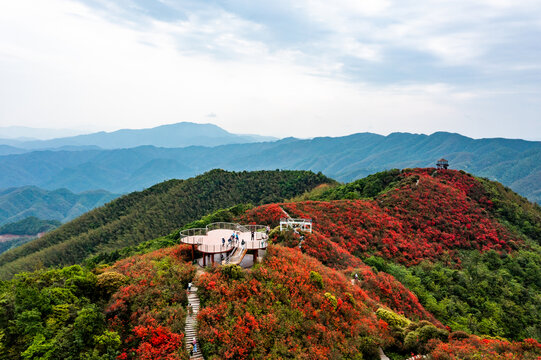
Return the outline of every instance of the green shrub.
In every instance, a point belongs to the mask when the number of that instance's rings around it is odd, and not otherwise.
[[[124,275],[114,271],[109,271],[101,274],[97,276],[96,286],[100,289],[106,294],[112,294],[125,283],[127,278]]]
[[[322,277],[318,272],[312,271],[310,273],[310,279],[315,286],[320,289],[323,289],[324,286]]]
[[[331,294],[327,292],[324,295],[329,302],[330,302],[334,309],[336,309],[338,305],[338,301],[337,301],[336,297]]]
[[[376,316],[380,319],[385,321],[391,328],[396,329],[403,330],[412,322],[404,317],[392,311],[383,308],[379,308],[376,312]]]
[[[243,276],[243,270],[240,266],[233,264],[228,264],[230,265],[226,265],[222,266],[221,271],[222,274],[229,279],[236,280],[241,279]]]

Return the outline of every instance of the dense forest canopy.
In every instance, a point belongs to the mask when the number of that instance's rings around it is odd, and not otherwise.
[[[37,234],[50,231],[60,226],[61,222],[57,220],[42,220],[35,217],[29,217],[24,219],[17,222],[6,224],[0,227],[0,235],[6,234],[19,235],[37,235]]]
[[[251,203],[255,205],[279,201],[301,194],[321,184],[335,182],[323,175],[305,171],[279,171],[231,172],[220,170],[213,170],[197,177],[185,180],[172,180],[161,183],[140,192],[136,192],[123,196],[68,223],[40,238],[0,255],[0,278],[7,278],[21,271],[33,269],[37,266],[53,266],[75,264],[80,262],[88,256],[105,251],[110,251],[130,246],[168,234],[188,222],[193,221],[215,210],[241,203]]]

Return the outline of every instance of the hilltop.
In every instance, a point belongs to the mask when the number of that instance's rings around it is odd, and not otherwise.
[[[93,260],[90,268],[76,266],[19,274],[12,280],[0,283],[0,299],[4,299],[0,317],[0,349],[6,350],[11,358],[43,358],[144,359],[189,359],[184,346],[187,309],[186,285],[191,281],[196,283],[201,304],[197,337],[206,359],[294,358],[299,359],[378,359],[380,348],[393,360],[405,359],[413,354],[430,354],[433,359],[537,359],[541,354],[540,282],[541,262],[541,208],[499,184],[458,171],[417,168],[382,172],[341,186],[320,175],[305,173],[220,173],[220,178],[243,178],[245,189],[265,190],[266,183],[253,184],[263,178],[282,176],[281,201],[269,191],[267,201],[228,208],[236,199],[220,200],[222,210],[200,210],[208,214],[197,221],[177,223],[170,234],[115,253],[110,264],[104,254]],[[191,260],[191,245],[178,245],[178,228],[202,227],[214,221],[267,224],[276,227],[285,210],[291,216],[313,219],[313,232],[302,234],[275,228],[269,233],[271,242],[261,262],[246,270],[234,265],[207,267],[199,277]],[[194,178],[194,186],[183,190],[197,193],[190,204],[203,201],[200,179]],[[146,219],[164,217],[151,206],[142,210]],[[212,187],[216,172],[205,174],[205,187]],[[304,185],[293,187],[292,178]],[[127,203],[121,213],[130,214]],[[167,192],[162,201],[174,193]]]
[[[36,140],[0,139],[0,144],[10,145],[25,149],[56,149],[66,147],[77,147],[94,146],[105,149],[112,149],[131,148],[146,145],[152,145],[158,147],[167,147],[178,148],[196,145],[209,146],[215,146],[229,144],[276,140],[275,138],[255,135],[240,135],[231,133],[213,124],[201,124],[189,122],[182,122],[145,129],[125,129],[109,132],[104,131],[88,134],[54,138],[45,140]],[[33,129],[21,129],[31,134]],[[0,135],[3,129],[0,128]]]

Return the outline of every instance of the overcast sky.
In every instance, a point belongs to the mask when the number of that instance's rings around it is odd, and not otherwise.
[[[303,137],[344,135],[359,132],[387,133],[400,131],[428,134],[437,131],[451,131],[474,137],[501,137],[541,139],[541,2],[537,0],[326,0],[266,1],[232,0],[228,1],[118,0],[0,0],[0,126],[21,126],[107,130],[123,128],[141,128],[183,121],[217,124],[230,132]]]

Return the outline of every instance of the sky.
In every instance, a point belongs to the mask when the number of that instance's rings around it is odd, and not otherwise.
[[[19,0],[0,2],[0,127],[11,126],[76,129],[84,132],[125,128],[144,128],[183,121],[216,124],[231,132],[286,137],[340,136],[360,132],[387,134],[393,132],[432,133],[438,131],[457,132],[474,138],[499,137],[541,140],[541,2],[537,0],[328,0],[265,1],[231,0],[227,1],[119,0]]]

